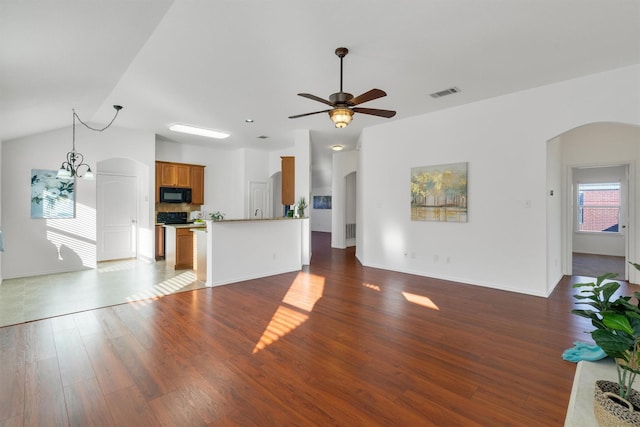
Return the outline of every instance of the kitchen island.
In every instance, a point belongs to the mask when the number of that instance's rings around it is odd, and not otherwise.
[[[206,256],[207,262],[206,269],[206,286],[216,286],[289,272],[301,270],[303,265],[309,265],[311,254],[309,218],[272,218],[270,219],[245,219],[213,221],[206,221],[206,239],[207,243]]]
[[[191,230],[197,228],[205,228],[205,223],[193,224],[165,224],[165,259],[167,267],[175,269],[189,269],[193,268],[194,258],[194,236]]]

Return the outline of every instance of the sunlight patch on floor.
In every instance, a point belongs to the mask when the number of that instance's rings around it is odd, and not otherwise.
[[[99,262],[97,270],[100,273],[104,273],[120,271],[132,270],[136,269],[138,264],[140,261],[134,258],[129,260],[107,261]]]
[[[157,284],[152,287],[126,297],[126,302],[141,302],[141,300],[152,299],[156,299],[177,292],[196,281],[196,274],[192,271],[187,271]]]
[[[283,305],[279,306],[253,350],[253,354],[257,353],[295,329],[307,320],[309,316],[300,311],[301,310],[311,313],[317,301],[323,296],[325,280],[324,277],[302,272],[300,272],[292,283],[282,301]]]
[[[290,305],[310,312],[313,308],[316,302],[322,297],[324,289],[324,277],[302,272],[299,273],[289,289],[282,302]]]
[[[376,291],[380,292],[381,290],[380,286],[374,284],[368,283],[363,283],[362,285],[367,288]]]
[[[297,311],[284,306],[279,306],[276,312],[254,348],[252,353],[254,354],[272,344],[284,336],[298,327],[308,319],[308,315],[306,315]]]
[[[415,294],[406,292],[401,292],[407,301],[423,306],[427,308],[435,310],[439,310],[439,307],[429,298],[425,296]]]

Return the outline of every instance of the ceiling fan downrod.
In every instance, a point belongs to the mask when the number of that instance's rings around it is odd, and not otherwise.
[[[335,50],[335,54],[340,58],[340,93],[344,92],[343,91],[343,59],[348,53],[348,49],[344,47],[340,47]]]

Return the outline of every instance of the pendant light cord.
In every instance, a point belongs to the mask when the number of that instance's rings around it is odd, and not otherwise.
[[[110,127],[117,117],[119,112],[123,107],[118,105],[113,106],[116,111],[115,115],[114,116],[110,122],[104,127],[100,129],[94,128],[88,125],[84,122],[81,119],[77,114],[73,108],[72,112],[73,110],[74,119],[77,118],[77,120],[87,128],[94,131],[98,131],[101,132],[105,130]]]

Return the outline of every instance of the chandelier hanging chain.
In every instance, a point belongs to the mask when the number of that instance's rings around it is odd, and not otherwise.
[[[75,111],[75,109],[71,110],[73,111],[74,118],[77,118],[78,121],[90,130],[95,131],[101,132],[105,130],[111,126],[117,117],[119,112],[122,108],[121,106],[115,105],[114,104],[113,108],[117,110],[114,116],[110,122],[104,127],[100,129],[94,128],[82,121]]]
[[[80,153],[76,151],[75,144],[75,133],[76,119],[87,128],[93,131],[102,132],[111,126],[117,117],[119,112],[124,107],[117,105],[113,105],[116,112],[111,121],[104,128],[94,128],[85,123],[77,114],[73,108],[72,111],[73,115],[72,138],[72,151],[67,153],[67,160],[63,162],[58,173],[58,178],[71,178],[75,176],[82,177],[79,170],[82,166],[86,167],[85,178],[91,179],[93,178],[93,174],[89,165],[84,162],[84,156]]]

